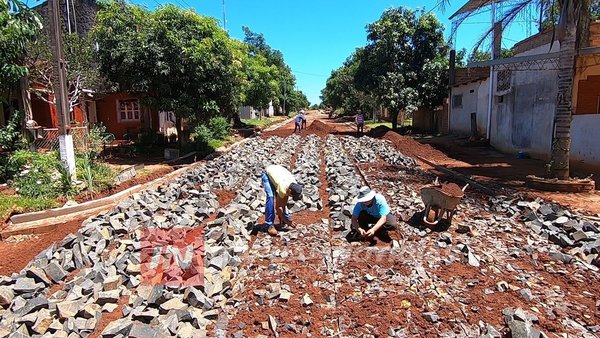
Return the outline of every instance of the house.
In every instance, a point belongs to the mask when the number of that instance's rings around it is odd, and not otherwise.
[[[450,132],[461,135],[472,135],[472,118],[479,135],[488,137],[491,145],[504,152],[511,153],[525,152],[535,158],[546,160],[550,158],[552,138],[554,129],[554,114],[556,106],[559,42],[551,40],[554,35],[551,30],[531,36],[513,46],[514,57],[477,63],[476,66],[485,67],[493,66],[492,81],[492,100],[489,99],[490,87],[490,76],[484,77],[485,68],[479,77],[475,68],[458,71],[450,95]],[[580,164],[595,166],[600,166],[600,144],[595,136],[600,128],[600,21],[591,23],[588,46],[579,50],[573,89],[573,117],[571,125],[571,161]],[[461,72],[470,73],[469,79],[463,81],[458,79]]]
[[[258,110],[251,106],[243,106],[238,109],[238,114],[239,112],[240,119],[252,119],[259,118],[259,116],[266,117],[270,117],[274,116],[274,108],[271,101],[270,103],[269,101],[269,107],[266,109],[258,109]]]
[[[487,118],[487,112],[489,93],[489,79],[490,71],[489,67],[478,67],[474,68],[460,68],[455,70],[455,75],[450,88],[451,92],[449,106],[450,113],[448,119],[448,128],[450,132],[457,134],[474,136],[474,134],[482,136],[486,136]]]

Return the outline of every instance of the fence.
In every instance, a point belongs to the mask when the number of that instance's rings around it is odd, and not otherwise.
[[[34,142],[36,148],[41,149],[55,150],[59,148],[59,132],[57,128],[40,128]],[[70,127],[71,134],[73,138],[74,147],[77,149],[84,149],[86,144],[88,133],[87,127]]]

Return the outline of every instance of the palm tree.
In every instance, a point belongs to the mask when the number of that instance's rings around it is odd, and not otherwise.
[[[503,28],[512,23],[522,13],[531,6],[539,8],[541,12],[547,11],[550,21],[554,22],[553,12],[558,8],[558,24],[554,26],[555,34],[560,44],[558,78],[558,91],[554,118],[555,128],[552,144],[550,166],[551,176],[560,179],[569,179],[569,155],[571,139],[570,131],[572,116],[572,98],[573,84],[576,72],[576,57],[578,49],[586,43],[589,25],[591,17],[590,10],[593,0],[519,0],[515,2],[509,2],[502,0],[496,0],[496,2],[503,2],[506,9],[499,21]],[[475,49],[494,31],[492,26],[476,44]],[[492,3],[492,0],[477,1],[477,9],[488,6]],[[469,14],[460,16],[456,21],[456,27],[474,13],[472,10]],[[439,0],[439,4],[443,9],[449,4],[451,0]]]

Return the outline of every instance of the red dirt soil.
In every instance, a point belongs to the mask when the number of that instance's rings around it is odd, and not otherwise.
[[[217,197],[218,202],[220,207],[223,207],[231,203],[231,202],[237,195],[237,193],[235,192],[223,189],[216,189],[212,191]]]
[[[465,194],[464,193],[460,187],[457,184],[453,183],[450,183],[442,185],[441,191],[448,195],[457,197],[461,197]]]
[[[0,264],[0,275],[5,275],[10,276],[12,273],[21,271],[40,251],[45,249],[54,242],[62,240],[67,235],[76,232],[86,218],[71,221],[61,225],[56,229],[44,234],[38,234],[36,238],[17,243],[11,243],[4,241],[0,241],[0,257],[2,257]]]

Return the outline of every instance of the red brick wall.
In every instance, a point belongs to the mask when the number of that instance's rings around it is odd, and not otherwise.
[[[578,85],[577,100],[577,105],[575,108],[574,114],[587,114],[600,113],[598,110],[598,102],[600,95],[600,75],[587,76],[589,77],[585,80],[580,80]]]

